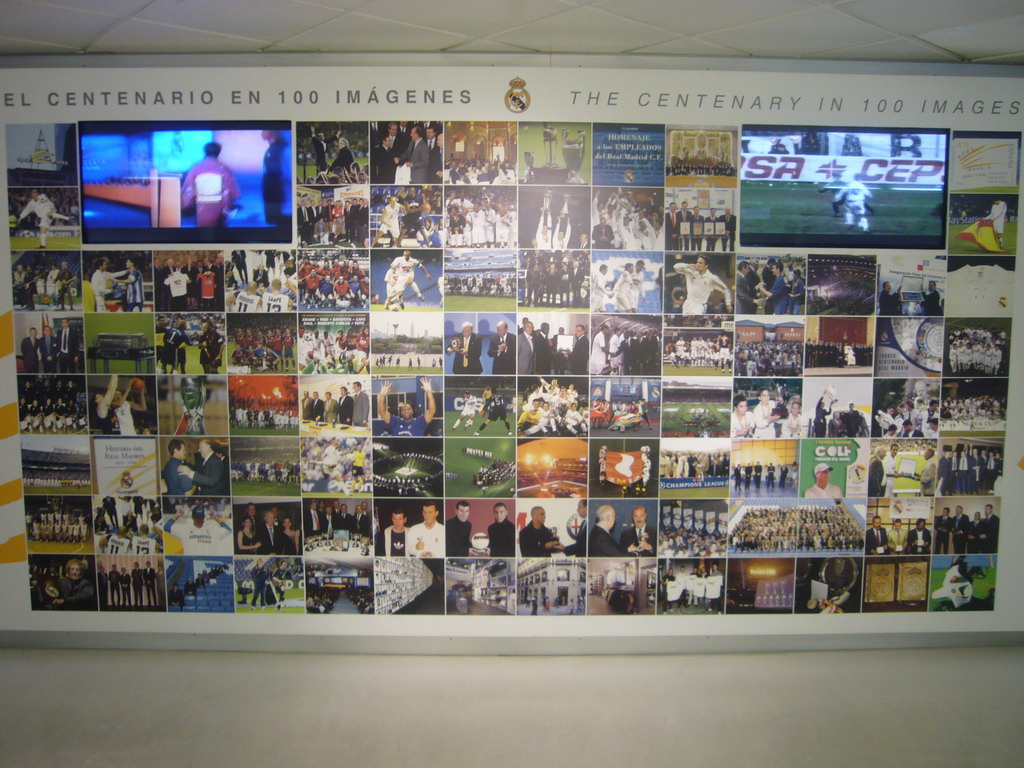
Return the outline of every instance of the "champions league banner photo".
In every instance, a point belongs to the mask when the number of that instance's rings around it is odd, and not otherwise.
[[[504,68],[403,68],[400,88],[383,68],[140,69],[118,90],[105,69],[5,70],[0,87],[8,226],[0,305],[6,316],[7,437],[0,486],[14,489],[0,513],[0,609],[13,630],[382,636],[577,636],[612,637],[1020,630],[1024,590],[1015,559],[1024,524],[1002,498],[1022,493],[1014,334],[1021,144],[1019,79],[762,72]],[[854,613],[841,630],[800,616]],[[982,611],[985,623],[945,615]],[[671,617],[717,615],[697,624]]]

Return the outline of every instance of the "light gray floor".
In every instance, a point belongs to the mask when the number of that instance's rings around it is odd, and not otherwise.
[[[5,766],[175,766],[420,766],[655,765],[691,766],[715,759],[719,768],[745,765],[828,768],[847,766],[991,767],[1024,765],[1024,648],[1002,648],[622,657],[392,657],[138,651],[0,650],[0,763]]]

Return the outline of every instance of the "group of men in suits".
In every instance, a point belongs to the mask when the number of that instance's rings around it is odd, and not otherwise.
[[[338,391],[338,398],[334,399],[332,391],[325,392],[324,398],[320,398],[319,392],[315,391],[303,398],[301,405],[302,420],[333,427],[337,425],[360,427],[365,428],[369,426],[370,412],[370,401],[360,382],[354,382],[351,395],[347,386],[341,386]]]
[[[49,326],[44,324],[42,337],[35,326],[28,328],[28,335],[22,339],[20,346],[21,365],[20,373],[67,373],[80,372],[84,370],[79,331],[71,328],[69,319],[65,317],[61,319],[61,326],[55,331]]]
[[[976,510],[972,519],[959,504],[955,506],[955,513],[951,515],[949,507],[943,507],[941,514],[935,516],[935,554],[995,554],[998,549],[1000,518],[994,512],[994,505],[990,503],[984,506],[984,515]]]
[[[427,123],[390,122],[375,130],[371,142],[372,182],[378,184],[396,184],[396,172],[401,167],[409,167],[409,184],[441,184],[443,173],[442,131],[437,123]]]
[[[336,505],[332,502],[312,500],[303,513],[303,523],[305,534],[310,536],[348,530],[349,534],[360,535],[369,539],[372,535],[372,523],[368,508],[368,503],[364,502],[357,504],[353,513],[349,512],[347,502]]]
[[[588,540],[588,556],[593,557],[654,557],[656,553],[657,532],[654,526],[647,524],[647,509],[641,505],[635,506],[631,512],[632,524],[624,528],[617,540],[613,534],[616,525],[615,510],[611,505],[601,505],[595,512],[595,523]]]
[[[548,375],[554,373],[559,374],[586,375],[589,358],[589,340],[585,326],[575,325],[571,351],[557,350],[547,322],[541,323],[539,330],[529,319],[524,318],[517,340],[517,367],[519,375]]]
[[[714,251],[716,242],[720,242],[724,251],[735,251],[735,240],[737,224],[737,218],[728,207],[719,215],[713,207],[705,217],[698,205],[690,211],[687,201],[683,201],[679,207],[675,202],[671,202],[665,216],[666,251]],[[714,222],[724,223],[724,234],[714,234]]]

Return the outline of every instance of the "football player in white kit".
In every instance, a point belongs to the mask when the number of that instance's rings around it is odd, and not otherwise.
[[[457,429],[464,422],[464,429],[470,429],[475,418],[480,412],[482,405],[482,401],[477,397],[468,392],[464,392],[464,405],[459,416],[453,425],[453,429]]]
[[[249,313],[260,312],[261,298],[257,291],[258,287],[255,282],[249,282],[244,293],[239,291],[235,293],[234,300],[231,309],[236,312]]]
[[[287,312],[291,310],[291,300],[289,296],[281,292],[282,286],[281,280],[273,279],[270,285],[270,292],[263,294],[263,303],[266,311],[278,313],[283,312]]]
[[[698,257],[695,265],[680,263],[675,264],[673,268],[676,272],[684,276],[686,280],[687,296],[682,307],[682,315],[698,315],[705,314],[712,289],[717,289],[724,294],[727,314],[732,312],[732,297],[731,292],[726,283],[708,270],[706,258],[703,254]]]
[[[385,278],[388,288],[388,295],[384,305],[384,309],[404,309],[404,295],[406,288],[411,286],[420,301],[425,301],[424,297],[415,281],[415,270],[418,266],[427,278],[431,280],[431,276],[424,265],[419,260],[412,258],[411,251],[405,250],[402,255],[394,259],[389,270],[390,281]]]
[[[855,178],[839,190],[835,195],[832,202],[837,205],[841,205],[844,212],[844,221],[847,227],[859,226],[863,232],[869,232],[869,225],[867,217],[868,207],[868,200],[872,197],[872,193],[862,182],[858,173]]]
[[[406,213],[405,207],[398,203],[397,197],[393,195],[388,198],[387,204],[382,208],[380,216],[380,227],[371,247],[376,247],[381,238],[386,234],[390,237],[393,246],[400,245],[401,227],[400,229],[401,216]]]
[[[47,234],[53,219],[71,220],[71,217],[58,213],[54,204],[45,193],[41,193],[33,188],[31,192],[31,199],[19,215],[18,220],[19,222],[31,214],[35,214],[38,219],[40,249],[46,249]]]

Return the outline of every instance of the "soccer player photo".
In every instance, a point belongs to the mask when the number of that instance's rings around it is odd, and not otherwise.
[[[370,330],[368,313],[337,314],[331,313],[302,313],[299,318],[298,341],[298,361],[300,372],[304,374],[366,374],[370,372]]]
[[[276,613],[297,613],[302,614],[306,612],[306,602],[304,584],[304,569],[301,557],[238,557],[234,559],[235,613],[257,612]]]
[[[84,377],[77,375],[19,375],[17,379],[19,432],[23,434],[81,434],[87,430],[89,408]]]
[[[300,445],[296,437],[253,437],[245,436],[231,438],[231,453],[232,461],[230,467],[231,485],[234,495],[277,497],[298,497],[300,474],[299,459]]]
[[[732,254],[720,254],[700,253],[695,256],[682,254],[666,254],[664,286],[665,294],[664,304],[666,313],[689,315],[731,315],[734,310],[732,287],[735,283],[735,260]]]
[[[562,377],[547,379],[543,377],[519,377],[519,408],[516,429],[517,434],[522,437],[562,436],[567,437],[586,437],[589,432],[587,390],[589,380],[585,377]]]
[[[102,252],[88,252],[83,259],[84,279],[80,282],[82,302],[87,312],[152,312],[154,308],[153,255],[150,251],[106,251]],[[71,275],[66,275],[64,280],[71,289],[79,283]],[[62,290],[55,284],[58,294]]]
[[[8,193],[10,216],[10,245],[13,250],[46,249],[63,250],[80,248],[82,243],[79,197],[77,188],[33,187],[29,188],[9,188]]]
[[[304,496],[342,496],[369,497],[373,492],[373,457],[370,453],[370,438],[348,437],[306,437],[301,439],[300,454],[301,489]]]
[[[661,311],[663,266],[660,254],[651,254],[641,251],[616,252],[612,251],[594,251],[590,281],[591,309],[596,312],[657,313]]]
[[[673,324],[665,328],[663,371],[665,375],[698,376],[731,376],[733,372],[733,355],[734,335],[732,329],[702,328],[686,328],[676,327],[676,321],[669,321]]]
[[[524,248],[552,251],[562,251],[588,248],[591,242],[590,195],[587,189],[568,187],[528,187],[520,190],[519,207],[519,244]]]
[[[449,190],[444,205],[444,229],[447,234],[447,246],[453,248],[510,249],[518,245],[518,214],[516,190],[502,187],[465,187],[455,190]],[[427,244],[440,239],[440,232],[436,237],[428,230],[424,230],[428,220],[421,219],[421,230],[417,237],[421,244]]]
[[[442,307],[443,264],[441,250],[413,251],[409,249],[397,250],[375,250],[371,252],[371,309],[391,312],[436,310]]]
[[[624,190],[620,187],[612,188],[597,188],[593,189],[591,245],[595,250],[620,250],[635,252],[662,251],[664,240],[662,225],[664,206],[662,188],[639,188]]]
[[[299,310],[334,312],[361,311],[368,309],[369,291],[370,258],[366,250],[327,249],[323,250],[301,249],[297,253],[298,270],[295,277],[297,288]]]
[[[225,282],[225,303],[227,311],[244,313],[265,312],[276,313],[293,311],[297,304],[298,293],[294,255],[292,251],[264,250],[233,250],[226,269]]]
[[[412,437],[439,436],[443,431],[444,424],[443,413],[440,409],[443,405],[443,393],[440,388],[444,380],[440,378],[399,376],[375,378],[373,382],[373,412],[372,431],[375,436]]]
[[[660,374],[662,365],[662,319],[660,315],[636,315],[592,314],[591,319],[591,330],[592,342],[589,367],[591,376],[656,376]]]
[[[512,435],[517,416],[515,410],[516,396],[515,377],[493,377],[462,378],[446,377],[445,382],[444,412],[445,432],[449,435]]]
[[[397,249],[440,248],[445,246],[444,214],[442,188],[438,185],[421,187],[393,186],[375,186],[370,188],[370,208],[369,217],[371,237],[370,248],[382,247]]]
[[[161,372],[165,374],[212,374],[225,373],[227,369],[226,358],[238,349],[237,340],[231,350],[226,353],[225,342],[229,341],[224,312],[191,312],[187,313],[157,313],[155,320],[157,337],[156,353]]]
[[[297,330],[295,315],[291,313],[253,315],[227,314],[226,346],[220,358],[226,359],[227,371],[232,374],[276,374],[297,372],[295,351]]]

